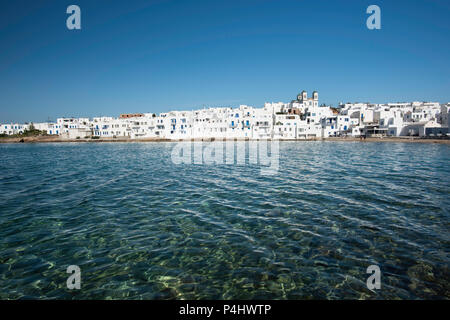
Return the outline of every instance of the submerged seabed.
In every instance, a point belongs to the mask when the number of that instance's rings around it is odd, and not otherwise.
[[[262,176],[258,165],[172,165],[171,158],[172,143],[124,144],[74,144],[0,145],[0,299],[46,298],[73,299],[250,299],[450,299],[449,219],[450,197],[450,146],[444,145],[394,143],[281,142],[278,175]],[[373,292],[366,288],[367,267],[374,264],[381,267],[381,289]],[[81,290],[66,289],[68,265],[78,265],[81,269]]]

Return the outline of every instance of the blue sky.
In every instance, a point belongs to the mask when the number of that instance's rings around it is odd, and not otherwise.
[[[111,0],[31,1],[0,1],[0,122],[43,121],[61,116],[95,116],[137,112],[158,112],[198,108],[204,106],[235,106],[247,104],[259,107],[268,101],[290,101],[303,89],[309,91],[318,90],[320,102],[335,105],[341,101],[367,101],[379,103],[393,101],[450,101],[450,2],[446,0],[372,1],[356,0],[309,0],[169,1]],[[82,30],[71,31],[66,28],[66,8],[72,4],[80,5]],[[366,8],[372,4],[380,5],[382,30],[366,29]]]

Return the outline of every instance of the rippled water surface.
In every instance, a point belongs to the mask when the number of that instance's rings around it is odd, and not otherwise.
[[[172,143],[152,143],[0,145],[0,298],[123,299],[382,299],[450,299],[450,218],[450,147],[446,145],[406,143],[281,142],[278,175],[262,176],[257,165],[172,165],[171,158]],[[381,267],[381,289],[373,292],[366,288],[367,267],[374,264]],[[78,265],[81,269],[81,290],[70,291],[66,287],[68,265]]]

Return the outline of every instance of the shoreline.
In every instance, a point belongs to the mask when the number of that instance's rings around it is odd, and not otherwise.
[[[259,141],[263,139],[236,138],[228,139],[224,138],[186,139],[178,139],[174,140],[170,139],[146,138],[138,139],[124,138],[81,139],[71,139],[49,136],[39,136],[37,137],[24,137],[4,138],[0,138],[0,144],[29,143],[131,143],[154,142],[190,142],[237,141]],[[433,138],[403,137],[365,138],[367,139],[363,139],[352,137],[331,137],[329,138],[303,139],[278,139],[273,141],[278,141],[305,142],[309,141],[336,142],[383,142],[406,143],[427,143],[450,144],[450,139],[446,138],[437,139]]]

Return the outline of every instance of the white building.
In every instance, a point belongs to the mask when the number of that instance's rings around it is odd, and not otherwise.
[[[246,105],[241,105],[237,108],[225,107],[209,108],[187,111],[171,111],[157,115],[152,113],[136,114],[124,114],[119,117],[69,118],[58,118],[56,122],[36,123],[34,127],[51,135],[58,135],[69,138],[85,138],[91,136],[101,138],[129,138],[133,139],[154,138],[177,140],[202,139],[285,139],[289,140],[333,137],[350,135],[355,136],[365,135],[370,136],[441,136],[448,132],[450,121],[450,104],[441,105],[435,102],[423,102],[375,104],[367,103],[345,103],[336,108],[320,105],[317,90],[309,98],[306,91],[302,91],[295,99],[288,103],[280,102],[265,103],[263,108],[256,108]],[[8,135],[23,133],[30,126],[26,124],[1,124],[0,133]]]
[[[0,134],[12,135],[17,134],[22,134],[26,130],[29,128],[29,124],[24,124],[12,123],[10,124],[1,124],[0,127]]]

